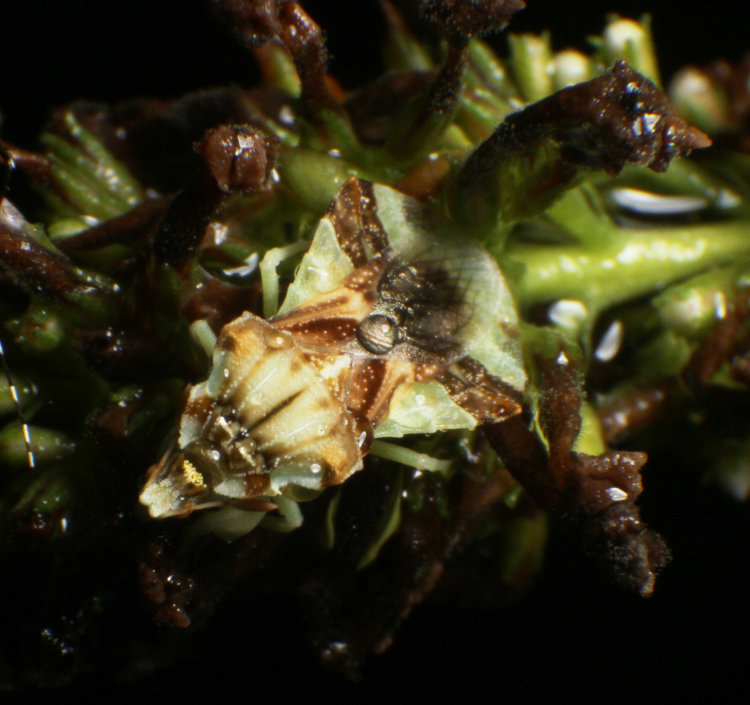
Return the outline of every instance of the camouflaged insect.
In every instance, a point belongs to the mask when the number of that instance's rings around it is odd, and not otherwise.
[[[471,428],[478,424],[503,420],[518,413],[526,376],[522,366],[517,317],[510,293],[493,257],[469,236],[432,209],[388,187],[352,178],[342,187],[320,224],[277,315],[268,321],[246,312],[220,330],[209,379],[190,388],[175,443],[151,469],[140,499],[153,517],[185,516],[195,510],[221,506],[263,510],[279,495],[295,500],[310,499],[327,486],[340,484],[360,469],[372,439]]]

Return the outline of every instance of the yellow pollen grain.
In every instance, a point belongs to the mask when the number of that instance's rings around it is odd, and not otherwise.
[[[182,468],[184,476],[187,482],[198,488],[205,488],[206,486],[203,476],[188,459],[184,459]]]

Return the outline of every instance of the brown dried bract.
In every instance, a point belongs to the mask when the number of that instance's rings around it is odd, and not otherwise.
[[[110,107],[98,104],[79,102],[56,112],[51,123],[52,131],[62,137],[66,137],[65,116],[69,113],[99,140],[119,161],[123,162],[144,187],[165,194],[180,190],[201,165],[201,159],[193,145],[202,139],[207,130],[224,125],[259,125],[269,117],[274,118],[283,104],[283,98],[276,93],[261,90],[245,91],[235,86],[196,91],[174,100],[143,98],[128,100]],[[43,174],[44,164],[34,164],[24,154],[24,160],[19,162],[19,166],[36,180],[39,173]]]
[[[412,481],[423,500],[419,511],[404,509],[399,530],[383,548],[375,564],[362,570],[353,569],[372,537],[371,532],[382,520],[382,508],[393,488],[400,469],[377,460],[367,473],[360,473],[344,486],[335,521],[337,538],[332,550],[313,562],[300,580],[300,591],[306,602],[312,640],[323,661],[350,676],[356,676],[366,657],[372,653],[382,653],[391,646],[394,632],[415,606],[434,590],[447,562],[461,552],[473,539],[475,531],[489,515],[505,511],[499,500],[514,482],[505,470],[487,474],[484,468],[489,450],[484,439],[479,438],[471,458],[462,464],[450,493],[446,498],[441,487],[441,479],[431,474],[414,481],[406,480],[403,491],[409,495]],[[441,496],[450,504],[445,511]],[[466,584],[461,586],[466,597]]]
[[[721,143],[740,150],[746,153],[750,153],[750,54],[746,54],[738,63],[733,64],[725,60],[719,60],[701,68],[689,66],[681,70],[675,77],[672,87],[679,96],[683,91],[689,94],[695,92],[694,98],[702,105],[700,109],[706,111],[714,123],[713,127]]]
[[[271,185],[271,174],[276,158],[276,139],[248,125],[234,126],[224,125],[207,131],[204,136],[195,146],[196,151],[203,157],[204,165],[199,171],[173,199],[162,220],[154,241],[154,250],[158,260],[180,268],[194,256],[204,236],[207,225],[229,195],[236,193],[252,193],[266,191]]]
[[[563,161],[571,166],[603,170],[614,176],[628,163],[637,163],[656,171],[664,171],[672,159],[711,144],[710,139],[698,129],[691,127],[676,113],[667,99],[653,83],[633,70],[625,61],[619,61],[602,76],[562,90],[509,116],[485,142],[470,157],[461,172],[461,180],[477,182],[494,169],[498,163],[519,153],[533,152],[541,140],[551,140],[559,145]],[[560,176],[566,182],[574,177],[575,169],[562,170]]]
[[[709,65],[705,70],[712,81],[722,86],[726,92],[728,98],[730,114],[736,119],[738,124],[744,124],[747,128],[750,117],[750,53],[734,66],[725,61],[717,61]]]
[[[503,29],[507,26],[513,14],[525,7],[525,2],[521,0],[423,0],[421,7],[422,13],[429,18],[442,24],[445,30],[449,35],[470,36],[476,36]]]
[[[326,109],[341,113],[341,106],[329,90],[327,72],[328,59],[323,32],[320,27],[305,11],[299,3],[288,0],[218,0],[219,12],[243,43],[254,48],[272,39],[280,41],[290,53],[301,82],[301,108],[307,117],[314,120],[319,111]]]
[[[636,72],[625,61],[620,61],[604,76],[559,92],[557,104],[548,105],[551,118],[562,122],[564,130],[569,130],[570,144],[568,148],[574,154],[581,149],[587,155],[592,137],[602,142],[601,146],[593,144],[594,164],[611,174],[619,172],[626,162],[638,163],[656,171],[664,171],[674,157],[687,155],[694,149],[710,146],[711,142],[707,135],[689,125],[676,113],[663,93],[650,81]],[[580,147],[577,131],[581,122],[588,127],[580,136]]]
[[[716,322],[708,335],[695,349],[681,376],[703,408],[705,423],[721,436],[746,436],[748,431],[747,420],[750,410],[750,334],[748,330],[750,324],[750,303],[748,291],[744,289],[735,297],[724,316]],[[723,375],[727,372],[738,385],[728,384]]]
[[[321,110],[326,109],[341,113],[341,107],[329,90],[327,78],[327,64],[328,58],[323,31],[297,2],[289,2],[283,6],[280,14],[282,25],[280,37],[292,56],[301,81],[302,93],[302,109],[312,118]]]
[[[607,399],[599,408],[598,412],[605,440],[608,444],[621,439],[626,435],[643,428],[661,418],[670,407],[672,400],[672,386],[665,384],[648,388],[635,389],[625,394],[619,394],[611,399]]]
[[[656,576],[669,560],[669,550],[659,535],[647,529],[635,502],[642,490],[640,470],[647,458],[644,453],[611,451],[595,456],[573,452],[573,445],[580,429],[579,407],[581,403],[580,366],[563,354],[556,358],[536,357],[541,394],[539,416],[542,430],[548,443],[549,452],[521,416],[502,423],[485,426],[485,433],[512,473],[542,507],[550,511],[570,531],[579,537],[587,551],[604,564],[618,582],[645,595],[652,594]]]
[[[108,246],[117,243],[133,243],[141,240],[145,241],[155,228],[169,205],[169,197],[151,198],[140,203],[121,215],[107,220],[60,241],[58,245],[62,251],[67,252],[90,250]]]
[[[163,546],[154,541],[147,545],[148,556],[138,564],[141,591],[154,606],[154,621],[159,624],[185,628],[191,625],[191,619],[186,609],[190,602],[194,588],[194,582],[192,578],[181,574],[172,556],[165,553]]]
[[[575,471],[567,494],[572,505],[569,516],[573,527],[577,524],[583,536],[586,550],[606,563],[618,582],[646,597],[653,593],[657,574],[669,561],[671,557],[668,547],[660,536],[647,528],[640,518],[640,513],[635,503],[642,490],[640,471],[647,458],[645,453],[621,451],[613,451],[597,456],[577,454]],[[574,509],[579,509],[577,516]]]
[[[744,290],[735,298],[725,316],[718,320],[709,335],[696,349],[681,376],[696,394],[702,394],[709,386],[713,377],[724,363],[730,362],[733,376],[740,381],[744,381],[745,360],[748,354],[748,339],[740,340],[740,334],[750,315],[750,302],[748,292]]]
[[[286,0],[213,0],[220,17],[229,25],[235,34],[243,43],[252,48],[256,47],[278,36],[280,30],[279,17],[280,6]]]
[[[3,254],[2,268],[10,273],[14,280],[28,290],[46,297],[59,300],[100,294],[108,296],[114,292],[99,289],[94,282],[88,281],[76,267],[63,255],[46,248],[28,234],[30,226],[7,198],[0,205],[0,250]]]
[[[399,73],[388,74],[374,81],[351,95],[347,101],[346,108],[358,137],[364,144],[383,145],[388,138],[394,114],[421,92],[427,89],[431,78],[426,71],[411,71]]]
[[[204,159],[219,188],[225,193],[254,192],[265,190],[269,188],[272,170],[275,165],[277,140],[248,126],[234,126],[224,125],[207,131],[201,141],[196,144],[196,149]]]

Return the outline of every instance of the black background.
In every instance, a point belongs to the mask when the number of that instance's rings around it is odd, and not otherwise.
[[[233,82],[250,86],[256,75],[252,60],[213,18],[210,0],[68,0],[59,3],[48,0],[2,0],[0,7],[0,109],[4,114],[6,139],[29,142],[38,131],[50,106],[81,99],[114,101],[137,96],[174,97],[196,88]],[[664,73],[668,76],[687,61],[700,64],[722,56],[736,61],[747,48],[747,30],[750,13],[747,3],[717,2],[710,6],[698,0],[669,1],[599,0],[592,2],[564,2],[560,0],[528,0],[528,7],[513,18],[511,31],[552,30],[556,49],[572,46],[585,47],[586,37],[601,32],[608,11],[635,17],[651,12]],[[376,0],[309,0],[303,4],[327,31],[334,73],[348,88],[378,74],[383,23]],[[502,48],[502,36],[495,43]]]
[[[654,598],[643,601],[604,583],[577,549],[556,536],[552,539],[543,576],[512,609],[500,613],[427,605],[420,606],[399,632],[392,650],[370,661],[359,684],[347,683],[319,668],[294,617],[282,612],[273,618],[288,638],[232,628],[217,637],[218,659],[209,651],[199,659],[136,684],[87,683],[59,694],[17,696],[25,700],[70,698],[71,702],[112,702],[151,695],[159,702],[203,702],[237,698],[239,702],[284,701],[302,693],[308,701],[411,701],[441,693],[441,700],[519,702],[551,697],[614,702],[645,698],[684,703],[749,701],[748,650],[750,643],[750,580],[745,566],[750,558],[750,521],[748,508],[695,481],[700,470],[666,458],[653,458],[646,473],[645,516],[670,541],[675,561],[661,579]],[[0,108],[3,112],[3,137],[30,147],[50,107],[81,98],[110,102],[140,95],[174,97],[196,88],[232,82],[250,86],[256,75],[252,60],[211,17],[203,0],[111,0],[104,2],[29,0],[2,0],[0,7]],[[736,61],[749,47],[750,10],[746,3],[663,2],[658,4],[609,0],[588,3],[557,0],[528,0],[529,7],[510,26],[515,31],[553,30],[555,48],[585,45],[586,36],[600,32],[608,10],[631,16],[651,11],[665,76],[686,62],[702,64],[720,56]],[[382,23],[375,0],[320,0],[303,3],[328,32],[334,72],[348,88],[378,73]],[[228,651],[219,645],[235,641],[238,646]]]

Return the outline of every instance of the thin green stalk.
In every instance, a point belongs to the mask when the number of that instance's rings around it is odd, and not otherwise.
[[[517,302],[522,309],[541,303],[563,299],[571,299],[583,301],[593,314],[611,306],[660,289],[671,283],[703,271],[709,267],[750,256],[750,226],[744,222],[728,222],[678,228],[630,231],[597,250],[579,245],[544,246],[524,244],[509,247],[505,258],[508,271],[522,271],[512,284]]]

